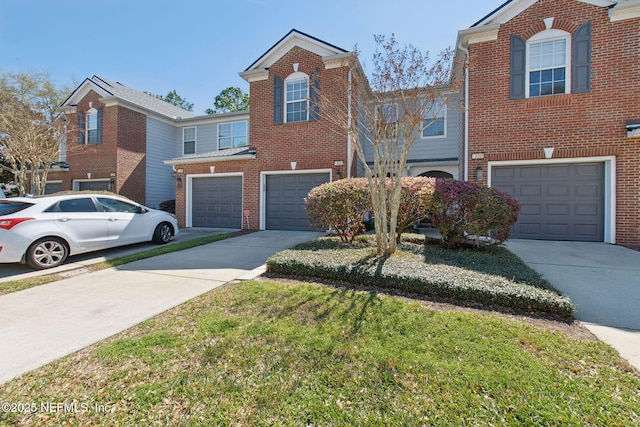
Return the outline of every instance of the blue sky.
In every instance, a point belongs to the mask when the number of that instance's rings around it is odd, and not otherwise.
[[[434,56],[443,49],[454,45],[458,30],[467,28],[502,4],[504,0],[331,0],[309,1],[272,0],[0,0],[0,72],[47,72],[57,85],[69,85],[95,75],[120,82],[139,90],[164,95],[174,89],[183,97],[194,104],[194,113],[200,114],[213,105],[213,99],[226,87],[237,86],[248,92],[248,84],[237,75],[293,28],[350,51],[357,45],[365,67],[375,50],[374,34],[394,35],[401,44],[410,44]]]

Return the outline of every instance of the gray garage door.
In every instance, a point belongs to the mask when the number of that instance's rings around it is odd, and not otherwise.
[[[192,227],[198,227],[231,228],[242,228],[242,177],[238,176],[233,176],[229,177],[216,177],[194,178],[192,181]]]
[[[512,231],[511,238],[551,240],[604,241],[604,163],[582,163],[580,164],[558,164],[496,167],[492,169],[492,186],[503,190],[517,198],[522,206],[520,216]]]
[[[78,189],[81,191],[108,191],[110,185],[109,181],[101,180],[102,181],[95,180],[97,181],[82,181],[78,182]]]
[[[62,191],[62,182],[47,182],[45,186],[45,194],[51,194]]]
[[[268,175],[266,179],[266,228],[273,230],[315,230],[310,226],[304,203],[304,199],[312,188],[329,181],[329,173],[316,173],[312,174],[298,174]]]

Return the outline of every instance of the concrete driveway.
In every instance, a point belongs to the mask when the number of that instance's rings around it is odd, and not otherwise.
[[[306,232],[262,231],[127,264],[120,267],[76,275],[56,282],[5,295],[0,297],[0,384],[23,373],[41,366],[117,333],[232,280],[250,279],[264,272],[262,266],[270,255],[299,243],[317,238],[321,233]]]
[[[526,263],[542,275],[559,290],[568,296],[577,305],[576,317],[600,339],[616,348],[622,357],[640,370],[640,252],[618,246],[602,243],[523,240],[514,239],[507,241],[506,246]]]

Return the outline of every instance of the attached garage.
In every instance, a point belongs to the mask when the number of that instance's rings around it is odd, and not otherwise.
[[[77,190],[82,191],[109,191],[110,184],[110,180],[83,180],[81,181],[75,181],[74,186],[77,186]]]
[[[326,182],[330,181],[330,172],[325,172],[315,173],[273,174],[265,175],[266,190],[265,195],[265,228],[272,230],[304,230],[313,231],[314,229],[309,223],[309,219],[305,207],[304,200],[311,189]]]
[[[242,228],[242,176],[221,176],[209,177],[193,177],[191,181],[191,226],[196,227],[229,228],[237,229]]]
[[[588,163],[563,163],[493,166],[491,170],[491,186],[498,188],[516,197],[522,206],[520,216],[511,233],[512,238],[551,240],[592,241],[603,242],[605,233],[605,162],[590,162]]]

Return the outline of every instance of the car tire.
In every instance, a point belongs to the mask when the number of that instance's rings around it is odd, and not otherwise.
[[[165,244],[172,240],[173,234],[173,229],[172,225],[166,222],[163,222],[158,225],[155,230],[152,239],[153,243],[160,244]]]
[[[55,237],[46,237],[38,240],[31,244],[27,250],[26,255],[26,261],[29,266],[35,269],[44,269],[56,267],[62,264],[67,259],[69,252],[68,244],[62,239]]]

